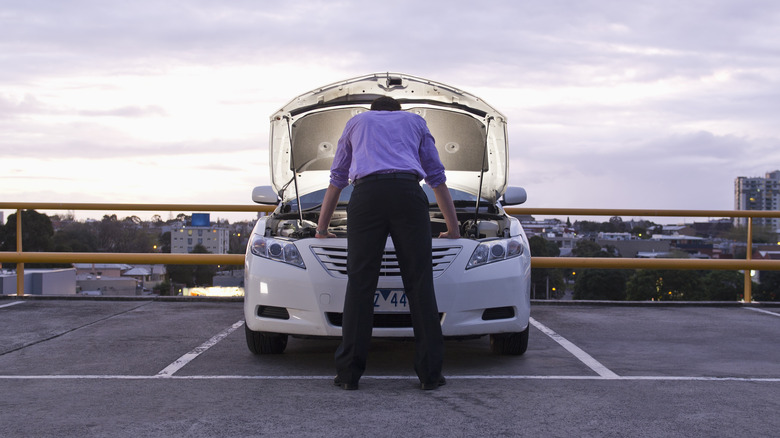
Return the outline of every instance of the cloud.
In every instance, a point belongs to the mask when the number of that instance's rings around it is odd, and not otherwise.
[[[513,157],[510,184],[524,185],[529,191],[529,206],[615,208],[720,209],[733,209],[733,181],[738,176],[758,176],[780,165],[780,148],[776,147],[780,139],[745,138],[731,135],[719,136],[706,131],[655,138],[617,150],[617,145],[608,152],[578,148],[568,148],[563,154],[551,149],[535,149],[533,153]],[[556,193],[554,198],[546,193]]]
[[[0,155],[6,157],[51,159],[81,157],[92,160],[111,159],[120,159],[138,157],[150,159],[160,156],[171,156],[209,154],[219,150],[227,154],[232,152],[257,151],[264,147],[266,141],[253,138],[241,139],[224,138],[164,141],[147,140],[134,137],[128,133],[92,123],[75,123],[69,125],[45,126],[45,135],[39,135],[31,138],[23,132],[15,136],[8,136],[0,142]],[[4,124],[0,124],[1,130]]]
[[[165,109],[158,105],[149,105],[147,106],[127,106],[102,110],[84,110],[78,111],[78,115],[91,116],[132,117],[166,116],[167,114]]]
[[[323,0],[269,5],[251,0],[216,2],[210,0],[110,2],[94,0],[7,1],[0,8],[0,53],[7,68],[0,69],[0,155],[25,175],[41,175],[34,166],[51,160],[84,161],[104,166],[158,161],[176,167],[175,156],[194,159],[169,184],[194,171],[215,170],[206,190],[218,197],[235,189],[222,175],[229,171],[244,184],[255,184],[254,177],[268,170],[264,160],[247,167],[229,161],[257,154],[266,160],[267,116],[299,93],[346,78],[381,71],[398,71],[446,83],[480,96],[508,116],[512,183],[529,187],[529,205],[684,208],[731,208],[733,178],[740,175],[758,175],[780,166],[776,116],[780,110],[780,38],[776,38],[780,7],[775,1],[658,0],[628,3],[619,0],[469,2],[461,0],[423,2],[404,0],[387,3]],[[47,165],[45,176],[74,179],[63,169]],[[131,179],[145,166],[134,164]],[[78,185],[68,193],[78,193],[87,186]]]

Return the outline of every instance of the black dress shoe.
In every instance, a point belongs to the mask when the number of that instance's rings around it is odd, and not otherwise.
[[[342,381],[337,375],[334,379],[334,385],[340,387],[345,390],[357,390],[358,388],[358,384],[357,382],[351,383]]]
[[[440,378],[435,382],[421,383],[421,389],[424,390],[433,390],[438,388],[438,387],[446,385],[446,380],[444,376],[440,376]]]

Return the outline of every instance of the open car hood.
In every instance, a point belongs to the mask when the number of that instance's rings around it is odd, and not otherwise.
[[[301,195],[326,188],[329,182],[330,169],[339,139],[348,120],[358,113],[369,110],[372,101],[381,96],[391,96],[401,103],[403,110],[417,113],[425,119],[435,140],[440,159],[445,167],[448,186],[477,196],[482,179],[481,197],[494,203],[506,190],[508,149],[505,116],[479,98],[450,86],[420,78],[398,73],[378,73],[355,78],[324,86],[296,97],[271,116],[270,145],[269,149],[272,185],[283,201],[294,200],[296,187]],[[297,181],[293,181],[294,172],[297,172]]]

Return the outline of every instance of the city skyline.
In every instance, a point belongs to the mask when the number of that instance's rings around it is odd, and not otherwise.
[[[395,71],[439,81],[479,96],[508,116],[510,155],[509,183],[528,189],[528,207],[700,209],[733,210],[735,178],[758,176],[780,168],[780,129],[774,119],[780,104],[780,4],[770,1],[653,1],[637,4],[600,0],[549,3],[525,2],[396,2],[394,7],[372,2],[309,2],[269,8],[262,2],[137,2],[121,4],[75,0],[67,2],[4,2],[0,9],[0,42],[4,55],[0,72],[0,198],[6,202],[80,202],[249,204],[253,186],[268,184],[268,117],[292,98],[317,87],[367,73]],[[100,217],[100,213],[77,212],[77,218]],[[231,221],[255,216],[225,214]]]

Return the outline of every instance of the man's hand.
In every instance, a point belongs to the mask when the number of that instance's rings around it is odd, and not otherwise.
[[[444,217],[448,231],[440,233],[439,238],[444,238],[455,239],[460,238],[459,224],[454,204],[450,193],[446,183],[442,183],[433,189],[436,198],[438,206]]]
[[[446,232],[441,232],[439,236],[439,238],[441,238],[456,239],[461,237],[459,231],[450,232],[448,231]]]
[[[329,185],[323,198],[323,202],[321,206],[320,215],[316,230],[323,230],[323,232],[315,231],[315,237],[322,239],[336,237],[336,235],[328,231],[329,224],[333,213],[336,207],[342,189],[330,184]]]

